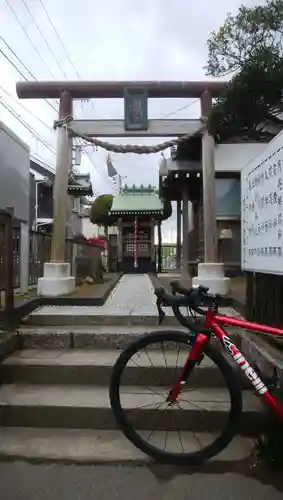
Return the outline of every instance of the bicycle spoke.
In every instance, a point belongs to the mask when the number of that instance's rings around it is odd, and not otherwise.
[[[163,401],[159,402],[157,402],[143,405],[139,406],[138,406],[134,409],[140,409],[153,406],[156,405],[159,407],[156,409],[160,409],[158,408],[165,402]]]
[[[164,348],[164,342],[161,342],[162,347],[162,351],[165,363],[166,369],[168,369],[167,361],[166,358]]]
[[[174,372],[174,379],[173,381],[174,385],[177,377],[178,363],[179,358],[180,348],[181,347],[179,343],[177,358]]]
[[[144,349],[147,357],[148,357],[148,359],[152,367],[154,368],[154,366],[151,360],[151,359],[148,354],[146,349]]]

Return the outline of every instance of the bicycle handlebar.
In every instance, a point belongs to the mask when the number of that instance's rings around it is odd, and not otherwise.
[[[159,324],[161,324],[165,317],[165,313],[162,309],[162,306],[172,307],[174,313],[180,323],[187,328],[192,329],[196,326],[182,315],[179,310],[180,307],[186,307],[191,309],[199,315],[205,315],[207,311],[201,307],[217,309],[221,302],[222,296],[218,294],[208,294],[208,288],[201,286],[196,288],[186,289],[175,280],[171,285],[173,293],[166,292],[163,287],[155,288],[155,294],[157,297],[156,303],[159,315]],[[182,294],[182,296],[175,296],[176,293]]]
[[[178,281],[171,281],[170,285],[172,290],[173,294],[178,293],[184,295],[190,295],[191,291],[194,290],[193,288],[189,289],[184,288]]]

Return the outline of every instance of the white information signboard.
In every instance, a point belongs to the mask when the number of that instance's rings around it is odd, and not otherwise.
[[[253,159],[241,172],[242,225],[242,269],[248,271],[276,274],[283,274],[283,131],[268,144],[264,152],[259,156]]]

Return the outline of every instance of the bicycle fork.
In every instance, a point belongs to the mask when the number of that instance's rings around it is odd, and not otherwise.
[[[187,358],[184,366],[180,375],[174,384],[168,395],[166,401],[171,404],[175,403],[181,391],[182,387],[187,381],[189,377],[193,371],[196,365],[200,364],[204,356],[203,352],[205,347],[209,340],[209,336],[202,333],[199,333],[193,346]]]

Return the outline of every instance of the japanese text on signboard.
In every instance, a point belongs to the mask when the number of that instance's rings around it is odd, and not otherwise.
[[[263,159],[260,158],[246,167],[242,173],[242,267],[246,270],[279,274],[283,274],[283,147],[279,148],[275,138],[268,147]],[[281,143],[282,145],[283,136],[281,136]],[[273,145],[273,151],[270,149]]]

